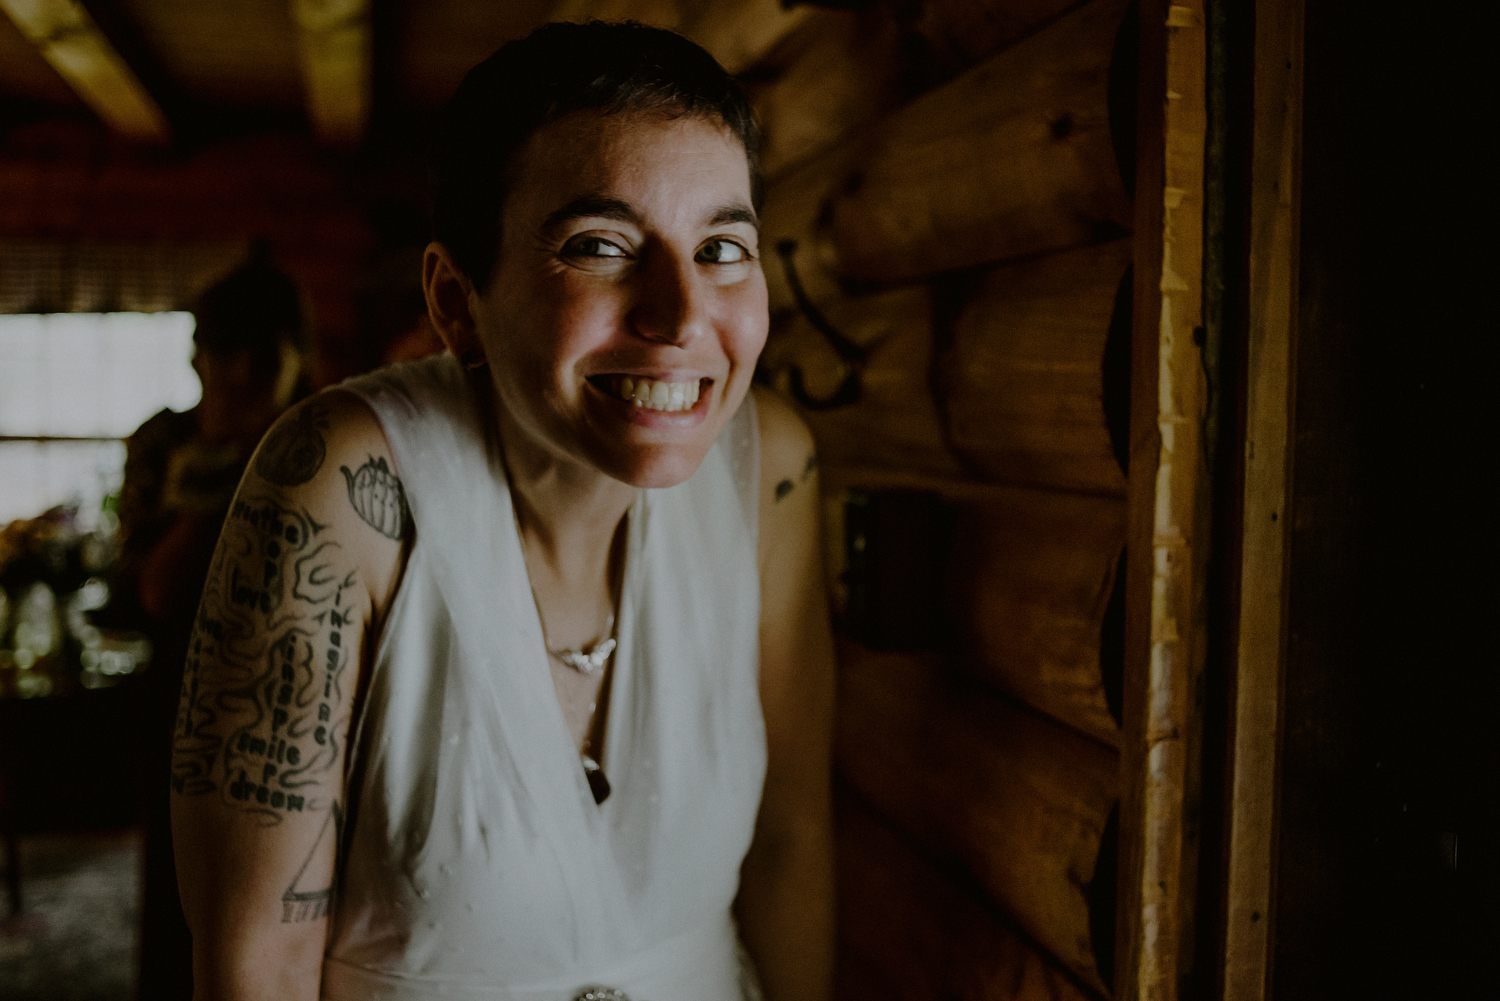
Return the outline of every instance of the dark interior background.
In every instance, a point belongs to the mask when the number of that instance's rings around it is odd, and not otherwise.
[[[1485,149],[1490,67],[1479,5],[1456,5],[1434,19],[1392,1],[1310,0],[1307,6],[1300,317],[1297,356],[1289,627],[1273,985],[1277,1001],[1323,998],[1450,998],[1494,996],[1493,959],[1500,926],[1494,901],[1496,768],[1494,608],[1495,504],[1486,482],[1495,459],[1494,168]]]

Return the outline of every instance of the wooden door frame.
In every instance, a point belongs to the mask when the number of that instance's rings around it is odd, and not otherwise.
[[[1224,273],[1244,285],[1236,299],[1241,315],[1222,325],[1232,363],[1212,373],[1205,352],[1204,285],[1210,6],[1229,0],[1141,0],[1124,697],[1115,994],[1124,1001],[1172,1001],[1190,980],[1231,1001],[1259,1001],[1269,994],[1287,585],[1285,522],[1290,486],[1298,270],[1303,0],[1256,0],[1251,58],[1247,184],[1224,192],[1244,218],[1244,242],[1218,250],[1243,264]],[[1223,707],[1204,706],[1206,671],[1222,677]],[[1215,492],[1214,455],[1225,464],[1232,490]],[[1223,774],[1203,781],[1202,767],[1221,763]],[[1209,596],[1214,573],[1225,585],[1217,599]],[[1203,799],[1204,790],[1222,786],[1225,796]],[[1209,421],[1214,408],[1238,419]],[[1211,600],[1221,601],[1224,615],[1210,615]],[[1220,725],[1203,725],[1218,707]]]

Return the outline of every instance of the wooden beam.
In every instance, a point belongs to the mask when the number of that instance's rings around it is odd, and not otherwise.
[[[372,91],[372,37],[370,0],[291,0],[291,13],[296,30],[309,120],[318,139],[333,146],[356,146],[363,137],[369,120]]]
[[[132,140],[162,144],[170,142],[171,130],[159,106],[77,0],[0,0],[1,5],[23,34],[78,95],[111,129]]]
[[[633,20],[677,31],[704,47],[731,73],[739,73],[753,65],[796,27],[813,15],[813,9],[805,5],[788,9],[779,0],[611,0],[559,0],[552,10],[550,20],[579,22],[595,19],[608,21]]]
[[[1290,510],[1294,356],[1298,302],[1303,26],[1303,0],[1257,0],[1255,6],[1254,111],[1251,155],[1248,338],[1246,361],[1243,519],[1232,731],[1223,979],[1225,1001],[1262,1001],[1271,996],[1269,977],[1274,936],[1272,913],[1287,600],[1286,523]]]
[[[1208,468],[1201,436],[1208,395],[1196,330],[1203,324],[1202,283],[1207,71],[1204,0],[1144,0],[1140,5],[1140,81],[1131,434],[1129,467],[1121,827],[1115,992],[1120,1001],[1175,1001],[1187,964],[1182,951],[1193,927],[1194,845],[1189,834],[1188,771],[1198,713],[1193,697],[1206,649],[1205,565],[1210,538]]]

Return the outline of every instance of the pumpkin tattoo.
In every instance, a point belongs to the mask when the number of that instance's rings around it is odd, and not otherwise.
[[[394,540],[400,540],[404,535],[407,523],[407,506],[401,481],[390,470],[384,458],[372,457],[355,472],[351,472],[347,466],[340,467],[345,477],[351,504],[362,519],[382,534]]]

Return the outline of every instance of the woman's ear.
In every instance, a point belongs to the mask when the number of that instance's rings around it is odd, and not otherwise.
[[[431,322],[446,348],[467,365],[482,364],[485,358],[472,308],[475,292],[472,282],[455,263],[449,250],[440,242],[432,242],[425,248],[423,265],[423,286]]]

